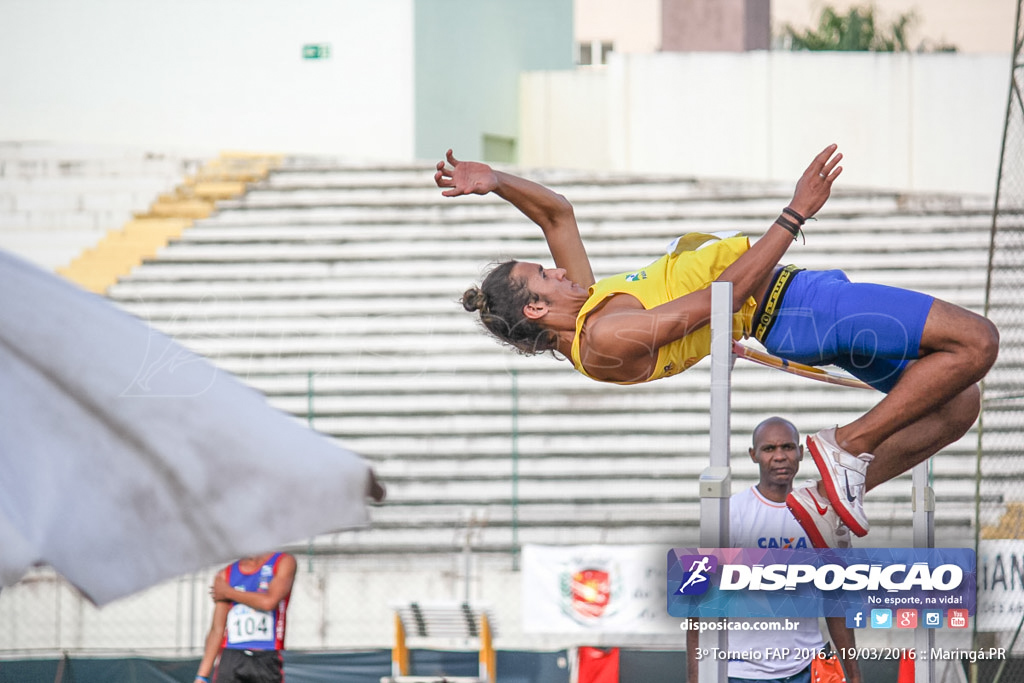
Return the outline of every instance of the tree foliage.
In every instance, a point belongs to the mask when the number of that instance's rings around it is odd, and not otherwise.
[[[910,52],[910,31],[919,20],[913,11],[898,15],[890,24],[879,20],[873,6],[852,7],[844,15],[827,6],[822,9],[817,28],[800,30],[787,23],[783,30],[783,41],[791,50]],[[918,51],[956,51],[955,47],[945,44],[929,47],[925,42],[914,48]]]

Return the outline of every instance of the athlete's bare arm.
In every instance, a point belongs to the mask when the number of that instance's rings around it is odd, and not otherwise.
[[[211,591],[212,598],[217,601],[227,601],[240,603],[261,611],[268,611],[274,609],[291,591],[294,581],[296,570],[296,561],[293,555],[284,554],[279,559],[275,573],[265,593],[242,591],[236,590],[230,586],[221,572],[216,576]]]
[[[195,678],[203,683],[209,683],[216,659],[219,654],[224,637],[228,612],[231,604],[227,602],[215,602],[215,606],[210,629],[204,642],[204,651]]]
[[[685,336],[709,323],[711,312],[711,295],[709,287],[650,309],[644,309],[640,302],[631,297],[617,297],[589,315],[581,342],[581,359],[588,374],[598,379],[614,381],[642,381],[652,374],[661,347]],[[759,293],[773,269],[793,242],[793,234],[776,222],[752,247],[724,271],[718,280],[733,282],[733,310],[737,311],[749,297]],[[842,171],[835,145],[830,145],[815,157],[798,181],[790,207],[807,218],[817,213],[829,197],[832,184]]]
[[[508,201],[542,229],[550,252],[557,268],[564,268],[569,279],[585,289],[595,282],[592,268],[579,232],[572,206],[565,197],[537,183],[507,173],[496,171],[486,164],[478,162],[458,161],[448,149],[445,162],[438,162],[434,178],[438,187],[444,188],[442,195],[452,197],[473,194],[483,195],[493,193]]]

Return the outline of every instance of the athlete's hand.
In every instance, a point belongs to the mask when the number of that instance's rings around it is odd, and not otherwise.
[[[832,184],[842,171],[842,166],[838,165],[844,155],[837,152],[837,145],[831,144],[815,157],[796,184],[794,196],[789,206],[804,217],[809,218],[815,215],[827,201],[830,195]]]
[[[442,195],[452,197],[472,194],[485,195],[497,188],[498,182],[495,172],[486,164],[478,162],[472,162],[458,161],[450,148],[446,154],[446,161],[438,162],[434,176],[435,184],[441,188],[451,188],[443,190]]]
[[[375,503],[382,503],[386,497],[386,488],[377,478],[374,470],[371,468],[369,471],[369,480],[367,488],[367,496],[372,499]]]
[[[230,587],[222,574],[218,573],[215,577],[210,590],[210,594],[214,601],[227,601],[226,590]]]

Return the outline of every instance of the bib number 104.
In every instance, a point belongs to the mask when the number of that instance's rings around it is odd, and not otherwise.
[[[272,615],[268,612],[249,610],[244,612],[233,610],[228,614],[228,642],[233,643],[244,642],[256,640],[269,640],[272,636]]]

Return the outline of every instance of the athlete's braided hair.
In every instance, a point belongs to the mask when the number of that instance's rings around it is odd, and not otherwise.
[[[461,300],[463,307],[470,312],[479,311],[481,324],[499,341],[526,355],[534,355],[557,348],[557,337],[554,332],[545,328],[525,316],[522,309],[528,304],[540,299],[528,289],[525,280],[513,277],[511,271],[518,261],[508,260],[494,266],[487,274],[479,287],[472,287],[466,290]]]

